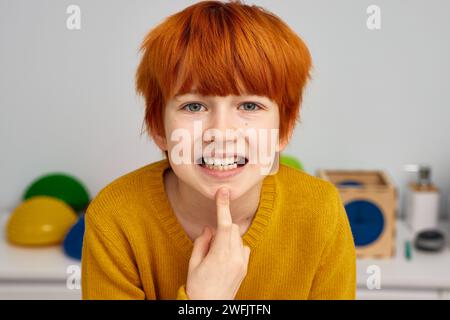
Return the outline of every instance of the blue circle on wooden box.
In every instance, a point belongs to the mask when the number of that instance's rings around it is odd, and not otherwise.
[[[85,220],[83,214],[78,220],[72,227],[64,239],[63,244],[64,252],[70,257],[77,259],[81,261],[83,240],[85,228]]]
[[[369,201],[363,200],[356,200],[345,205],[345,209],[347,213],[351,228],[354,240],[356,246],[365,246],[372,243],[378,239],[383,231],[385,222],[384,221],[384,216],[378,206]]]

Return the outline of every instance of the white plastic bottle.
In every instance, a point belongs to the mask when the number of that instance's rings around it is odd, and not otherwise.
[[[409,184],[406,197],[406,221],[412,232],[416,234],[422,230],[435,229],[438,227],[439,213],[439,190],[431,181],[431,169],[429,166],[421,165],[410,165],[405,168],[407,171],[418,172],[418,177],[417,181]]]

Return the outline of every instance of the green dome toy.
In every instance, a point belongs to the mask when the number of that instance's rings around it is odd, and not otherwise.
[[[282,154],[280,158],[280,163],[291,167],[299,170],[304,171],[303,165],[302,164],[296,157],[288,155],[284,155]]]
[[[23,201],[35,196],[49,196],[54,197],[63,201],[73,208],[77,212],[86,208],[90,200],[89,194],[86,188],[79,180],[72,176],[64,173],[49,173],[51,174],[44,175],[36,179],[26,190],[23,196]]]

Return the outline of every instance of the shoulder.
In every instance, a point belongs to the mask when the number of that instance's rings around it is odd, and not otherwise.
[[[302,223],[306,221],[309,227],[322,230],[327,234],[329,230],[333,230],[337,225],[340,213],[341,200],[339,192],[337,188],[333,183],[300,170],[284,165],[280,165],[279,171],[277,172],[276,177],[280,190],[280,195],[284,206],[296,219],[291,219],[291,221],[298,221]]]
[[[292,199],[296,204],[309,204],[312,200],[316,204],[333,202],[338,201],[339,193],[336,187],[333,183],[300,170],[281,164],[279,170],[276,175],[281,189],[284,194],[288,199]]]
[[[157,179],[167,165],[167,160],[161,160],[143,166],[116,178],[101,189],[91,201],[86,211],[86,217],[90,219],[94,222],[101,219],[102,223],[110,220],[121,219],[122,212],[127,212],[127,218],[131,218],[131,214],[136,211],[136,208],[143,204],[146,196],[146,188],[153,183],[156,184],[158,183]]]

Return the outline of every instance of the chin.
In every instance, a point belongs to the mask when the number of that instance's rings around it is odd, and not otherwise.
[[[222,187],[226,186],[229,188],[230,192],[230,201],[234,200],[238,198],[242,195],[241,190],[239,190],[235,188],[230,185],[224,184],[220,185],[208,186],[204,186],[204,191],[203,189],[201,193],[206,197],[211,200],[215,201],[217,191]]]

